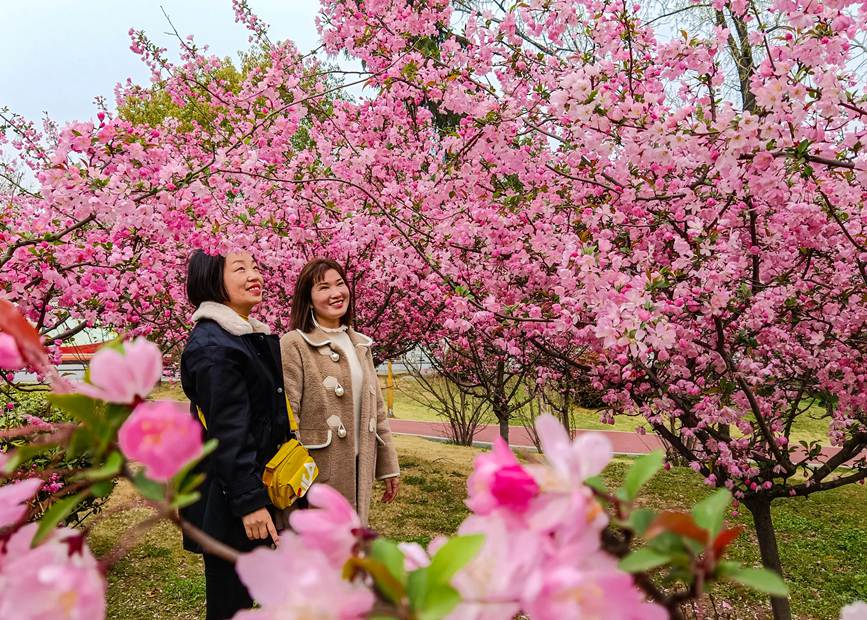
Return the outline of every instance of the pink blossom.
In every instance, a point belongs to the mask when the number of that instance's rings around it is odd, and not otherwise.
[[[547,464],[528,467],[540,486],[542,494],[532,507],[527,519],[531,528],[552,533],[558,546],[578,554],[595,550],[598,545],[598,536],[608,519],[591,491],[584,483],[586,479],[599,473],[612,457],[610,442],[603,435],[596,433],[585,433],[572,440],[560,422],[550,415],[544,415],[537,419],[536,425]]]
[[[43,484],[42,480],[38,478],[30,478],[25,480],[0,486],[0,529],[15,524],[25,513],[27,509],[27,502],[33,497]]]
[[[487,516],[471,516],[460,526],[458,534],[483,534],[485,538],[481,551],[454,576],[452,584],[467,602],[462,603],[448,616],[448,620],[495,620],[514,617],[520,609],[519,595],[527,581],[538,568],[545,545],[538,535],[524,527],[512,528],[503,515],[495,513]]]
[[[497,436],[491,452],[479,455],[475,460],[474,471],[467,481],[468,493],[467,505],[476,513],[482,515],[487,514],[500,507],[518,513],[525,512],[531,500],[538,494],[539,488],[535,480],[520,464],[503,439]]]
[[[252,597],[261,605],[261,609],[242,611],[234,616],[234,620],[282,620],[286,618],[315,618],[319,620],[352,620],[364,618],[373,605],[375,596],[362,585],[342,580],[340,567],[335,566],[320,550],[307,546],[301,538],[291,533],[284,533],[281,537],[281,545],[275,550],[261,547],[240,557],[236,564],[236,570],[241,580],[247,587]]]
[[[290,514],[290,524],[308,547],[321,551],[335,567],[342,567],[351,554],[357,540],[357,533],[362,524],[359,516],[343,495],[330,486],[317,483],[309,489],[306,496],[311,507],[310,509],[295,511]]]
[[[202,453],[202,432],[199,424],[180,403],[168,401],[141,402],[121,426],[118,436],[119,446],[126,457],[144,464],[147,477],[156,481],[165,482],[173,476],[187,463]]]
[[[16,370],[24,367],[24,362],[14,338],[6,333],[0,332],[0,368],[10,370]]]
[[[604,618],[608,620],[665,620],[668,616],[666,610],[654,604],[646,603],[634,585],[631,576],[615,569],[598,569],[594,565],[605,564],[605,558],[598,556],[587,558],[588,568],[583,569],[565,564],[550,566],[537,571],[524,589],[522,598],[524,611],[535,620],[560,620],[564,618]]]
[[[582,433],[572,441],[563,425],[554,416],[547,414],[537,418],[536,427],[545,458],[549,466],[548,471],[541,471],[537,468],[533,470],[543,490],[562,490],[573,489],[583,484],[585,480],[600,473],[612,458],[613,454],[610,442],[604,435],[597,433]]]
[[[139,337],[132,341],[124,343],[122,352],[110,347],[104,347],[95,354],[90,363],[90,375],[89,384],[79,384],[78,391],[91,397],[110,402],[125,404],[132,404],[138,399],[143,399],[149,394],[159,381],[162,373],[162,355],[157,346],[143,338]]]
[[[753,158],[753,164],[756,169],[760,171],[765,171],[770,167],[774,160],[774,156],[770,153],[766,151],[763,151],[756,154]]]
[[[20,529],[12,535],[6,545],[6,552],[0,559],[0,617],[22,620],[97,620],[105,617],[105,581],[98,563],[84,542],[82,533],[68,528],[56,530],[39,546],[32,548],[31,543],[38,526],[34,523]]]
[[[860,601],[856,601],[846,606],[841,609],[840,620],[867,620],[867,603]]]
[[[405,561],[405,568],[407,573],[429,565],[430,561],[430,557],[428,553],[422,546],[417,543],[408,543],[404,542],[397,545],[404,555]]]

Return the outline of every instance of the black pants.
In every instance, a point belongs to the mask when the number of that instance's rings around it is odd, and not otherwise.
[[[203,557],[205,570],[206,592],[206,620],[226,620],[232,618],[238,611],[252,607],[253,601],[245,586],[240,580],[232,564],[220,558],[205,553]]]

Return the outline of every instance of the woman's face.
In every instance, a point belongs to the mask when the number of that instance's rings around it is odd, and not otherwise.
[[[336,269],[330,269],[324,274],[322,279],[314,284],[312,291],[312,305],[318,321],[326,327],[336,327],[349,308],[350,296],[349,288]]]
[[[243,252],[226,254],[223,277],[224,285],[229,298],[227,305],[240,314],[245,316],[258,304],[262,301],[263,287],[263,279],[253,258],[249,253]]]

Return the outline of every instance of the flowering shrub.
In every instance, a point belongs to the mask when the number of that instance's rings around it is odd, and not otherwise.
[[[546,459],[522,465],[501,440],[490,453],[478,456],[468,484],[467,504],[473,511],[453,537],[435,539],[427,548],[390,541],[365,528],[347,500],[329,486],[315,485],[309,490],[310,509],[291,513],[292,532],[283,533],[278,549],[259,548],[243,556],[222,547],[181,520],[176,509],[196,501],[201,477],[191,472],[192,466],[217,447],[212,441],[202,446],[200,425],[174,402],[139,402],[155,385],[160,373],[159,350],[140,339],[104,348],[95,355],[93,371],[84,386],[58,380],[49,399],[75,422],[21,427],[18,433],[29,440],[1,456],[4,476],[26,465],[36,448],[49,445],[90,456],[90,467],[71,476],[69,484],[55,491],[49,508],[33,523],[29,502],[45,482],[38,476],[0,486],[0,612],[14,609],[16,618],[101,618],[105,610],[103,566],[89,553],[84,534],[61,526],[78,504],[90,496],[106,497],[116,479],[125,477],[161,517],[173,521],[207,549],[237,563],[238,573],[262,607],[237,614],[237,620],[311,616],[346,620],[381,613],[409,619],[460,618],[508,619],[521,612],[541,620],[588,616],[628,619],[680,617],[679,603],[700,596],[706,587],[719,579],[731,579],[782,596],[786,586],[772,573],[723,560],[724,551],[740,530],[723,528],[723,517],[732,497],[725,489],[696,505],[690,514],[633,508],[639,489],[663,466],[661,453],[638,458],[620,489],[607,490],[598,475],[612,458],[611,447],[603,436],[590,434],[573,439],[552,416],[541,416],[536,424]],[[45,361],[34,332],[16,334],[16,348],[26,364],[35,366]],[[666,570],[675,587],[664,591],[654,585],[646,570]],[[644,548],[632,549],[636,534],[650,541]]]
[[[352,258],[361,322],[389,352],[448,341],[452,351],[481,351],[472,380],[513,375],[553,387],[575,375],[589,378],[611,412],[639,416],[712,486],[729,490],[753,516],[765,565],[780,569],[770,512],[771,502],[867,481],[867,336],[864,194],[867,175],[865,84],[859,62],[867,26],[867,6],[855,0],[720,0],[690,3],[667,15],[649,15],[659,3],[588,0],[479,3],[462,0],[323,0],[319,22],[325,53],[350,55],[363,70],[334,85],[336,73],[286,41],[272,44],[243,0],[235,0],[236,15],[258,43],[248,67],[239,72],[186,40],[177,64],[140,32],[132,31],[132,48],[154,73],[150,89],[129,83],[118,89],[118,112],[42,132],[31,123],[0,110],[0,140],[7,141],[39,182],[38,191],[17,191],[2,200],[0,272],[4,296],[17,301],[43,334],[66,336],[90,322],[152,335],[166,348],[184,335],[181,267],[190,246],[219,250],[230,237],[252,247],[271,282],[291,282],[308,251]],[[75,432],[72,452],[91,441],[109,447],[128,405],[93,407],[79,398],[57,396],[54,401],[77,411],[86,432]],[[491,490],[530,511],[535,490],[519,469],[497,475],[521,483],[520,490]],[[51,375],[50,358],[33,348],[12,353],[7,340],[0,350],[9,365],[33,357],[36,370]],[[800,421],[818,413],[827,424],[826,440],[795,441]],[[287,290],[278,290],[267,318],[285,328]],[[501,391],[493,401],[505,433],[511,413]],[[365,84],[365,97],[333,97],[337,89]],[[775,600],[775,616],[790,616],[783,599]],[[113,386],[94,383],[91,398]],[[689,529],[700,546],[713,542]],[[141,397],[133,384],[124,399]],[[8,335],[24,333],[19,321]]]

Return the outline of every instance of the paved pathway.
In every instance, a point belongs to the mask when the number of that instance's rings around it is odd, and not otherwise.
[[[640,435],[634,432],[579,430],[578,434],[589,432],[598,432],[603,434],[610,440],[615,454],[628,455],[644,454],[663,447],[661,440],[654,434]],[[392,432],[396,434],[412,435],[442,440],[449,438],[449,425],[444,422],[428,422],[390,418],[389,422]],[[510,426],[509,442],[512,447],[536,449],[526,429],[520,426]],[[490,445],[499,434],[499,428],[495,425],[478,426],[473,443],[480,445]],[[834,447],[823,447],[822,458],[818,461],[823,462],[840,450]],[[795,462],[799,461],[804,449],[798,448],[793,456]],[[857,458],[846,464],[852,466]]]
[[[609,431],[577,431],[578,433],[587,432],[600,432],[608,437],[616,454],[643,454],[662,447],[662,443],[656,435],[649,434],[644,436],[629,432]],[[448,438],[448,424],[443,422],[431,422],[407,420],[391,418],[388,422],[393,433],[419,436],[437,439],[443,439]],[[516,447],[535,448],[527,430],[519,426],[510,426],[509,441],[511,446]],[[478,426],[475,436],[475,443],[482,444],[491,444],[499,433],[499,428],[495,425]]]

